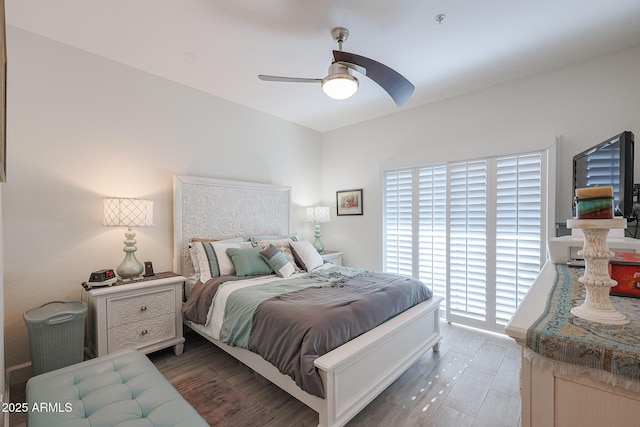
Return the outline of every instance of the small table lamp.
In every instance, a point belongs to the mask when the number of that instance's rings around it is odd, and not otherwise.
[[[135,258],[136,247],[135,232],[132,231],[132,227],[153,226],[153,200],[122,198],[103,198],[104,214],[103,225],[108,226],[129,227],[125,233],[124,247],[125,257],[123,261],[118,267],[116,271],[118,276],[124,279],[132,279],[141,275],[143,271],[143,265]]]
[[[320,239],[321,235],[320,228],[320,223],[324,223],[329,222],[330,218],[330,208],[323,206],[317,206],[313,207],[306,207],[306,223],[315,223],[315,230],[314,232],[315,240],[313,245],[320,254],[324,252],[324,247]]]

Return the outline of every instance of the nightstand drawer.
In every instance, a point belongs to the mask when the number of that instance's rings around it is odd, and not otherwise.
[[[103,356],[114,351],[129,347],[132,347],[147,354],[173,345],[176,356],[182,354],[184,341],[181,312],[183,286],[186,278],[171,272],[160,272],[155,275],[108,287],[94,288],[88,291],[87,339],[88,353],[94,357]]]
[[[136,322],[166,314],[175,312],[175,292],[173,288],[155,291],[130,296],[111,298],[107,299],[107,305],[108,329],[122,325],[129,325]]]
[[[135,323],[123,325],[109,329],[107,349],[108,353],[130,347],[138,348],[150,344],[173,338],[176,336],[174,313],[170,313],[156,317],[143,320]]]

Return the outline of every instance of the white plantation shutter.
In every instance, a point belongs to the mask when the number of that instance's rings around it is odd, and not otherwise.
[[[541,267],[542,206],[542,156],[538,153],[533,154],[498,158],[496,162],[496,323],[502,325],[506,324],[532,285]]]
[[[390,171],[384,173],[384,220],[384,271],[411,276],[413,275],[413,263],[412,259],[413,253],[413,212],[412,181],[413,172],[410,170]]]
[[[481,321],[486,321],[487,285],[487,161],[477,161],[451,164],[449,174],[449,314]]]
[[[420,168],[418,172],[419,216],[418,279],[430,286],[435,295],[446,297],[447,276],[446,272],[447,230],[447,210],[446,206],[447,194],[447,185],[446,164]]]
[[[546,153],[534,153],[418,167],[385,172],[383,177],[384,229],[384,271],[417,277],[433,289],[435,295],[446,297],[446,311],[448,319],[469,325],[501,332],[536,278],[545,258],[545,244],[546,199],[554,196],[543,191],[546,186],[545,167]]]

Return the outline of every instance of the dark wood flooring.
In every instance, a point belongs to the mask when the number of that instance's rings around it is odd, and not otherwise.
[[[519,369],[520,365],[520,348],[511,338],[442,322],[441,329],[443,337],[438,354],[428,351],[406,372],[346,425],[350,427],[392,426],[397,427],[433,426],[442,427],[520,427]],[[170,348],[150,354],[150,358],[171,383],[175,383],[210,364],[230,383],[260,402],[273,414],[275,418],[265,427],[317,427],[318,414],[279,389],[195,333],[187,332],[184,353],[177,357]],[[12,387],[11,400],[17,402],[24,401],[24,384]],[[11,426],[24,426],[24,418],[11,416]]]
[[[440,327],[443,337],[438,354],[428,350],[416,363],[358,415],[348,423],[348,427],[393,426],[482,427],[518,427],[520,423],[519,375],[520,359],[520,347],[510,338],[443,322]],[[172,382],[176,382],[208,363],[228,381],[263,404],[275,417],[266,427],[317,427],[318,414],[268,382],[204,339],[192,332],[186,335],[185,352],[177,358],[170,349],[149,355],[159,369]]]

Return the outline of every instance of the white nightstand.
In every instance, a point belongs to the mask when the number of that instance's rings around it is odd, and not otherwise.
[[[336,265],[342,265],[342,262],[343,252],[335,251],[324,251],[321,255],[323,259],[325,262],[329,262]]]
[[[95,357],[104,355],[128,347],[133,347],[144,353],[149,353],[173,345],[176,356],[182,354],[184,340],[183,336],[181,308],[185,277],[169,272],[163,272],[149,278],[144,278],[108,287],[95,288],[88,291],[88,309],[87,322],[88,346],[90,354]]]

